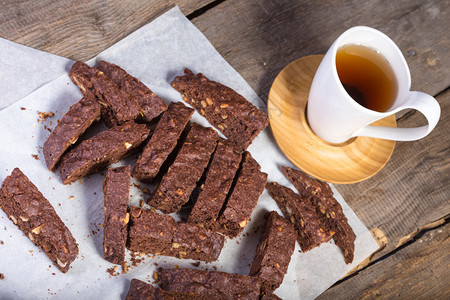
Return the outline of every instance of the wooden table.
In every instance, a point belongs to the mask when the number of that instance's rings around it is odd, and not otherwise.
[[[379,239],[382,248],[370,258],[360,270],[342,279],[318,298],[324,299],[373,298],[379,296],[386,298],[418,298],[437,299],[450,298],[450,250],[449,234],[450,192],[450,89],[450,4],[448,0],[423,1],[402,0],[398,1],[350,1],[246,0],[122,1],[8,0],[2,2],[0,12],[0,37],[25,45],[76,60],[87,60],[155,18],[176,4],[182,11],[204,34],[224,57],[247,81],[262,99],[266,101],[271,84],[278,73],[290,62],[305,55],[325,53],[335,38],[347,28],[358,25],[367,25],[385,32],[399,45],[411,69],[412,88],[434,95],[440,103],[442,111],[441,119],[434,131],[427,138],[414,142],[398,142],[390,161],[378,174],[361,183],[337,186],[339,191],[364,223]],[[398,126],[416,126],[425,122],[423,116],[417,112],[408,112],[397,115]]]

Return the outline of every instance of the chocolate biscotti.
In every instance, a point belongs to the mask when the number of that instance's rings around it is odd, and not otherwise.
[[[166,291],[149,284],[137,279],[132,279],[128,293],[125,299],[128,300],[209,300],[207,299],[216,300],[213,298],[207,298],[203,296],[191,293],[186,293]]]
[[[319,195],[326,197],[332,197],[333,193],[330,186],[326,182],[322,182],[315,179],[309,176],[305,173],[299,170],[284,166],[282,166],[282,173],[291,181],[294,186],[303,197],[309,197],[313,195]]]
[[[184,142],[173,163],[158,185],[148,201],[148,204],[155,208],[160,210],[165,213],[171,213],[179,211],[183,205],[187,202],[197,182],[201,177],[209,162],[211,156],[216,146],[218,138],[218,133],[213,129],[204,127],[198,124],[194,123],[191,127]]]
[[[59,174],[63,184],[68,184],[90,174],[100,171],[109,165],[120,160],[141,144],[150,133],[145,124],[137,124],[133,120],[120,126],[117,126],[102,132],[91,138],[82,142],[76,147],[64,155],[60,161],[59,170]]]
[[[262,294],[270,294],[280,286],[287,271],[295,246],[296,236],[296,232],[293,225],[287,220],[274,211],[272,211],[267,214],[267,220],[261,237],[257,247],[255,257],[250,268],[249,275],[258,277],[262,283]]]
[[[329,241],[334,233],[325,227],[318,215],[315,208],[309,199],[301,196],[297,194],[289,188],[282,186],[275,182],[265,184],[272,197],[277,203],[283,213],[290,222],[294,225],[298,235],[297,239],[303,252],[306,252],[316,247],[325,242]]]
[[[251,215],[257,204],[258,200],[264,189],[267,179],[267,174],[260,171],[260,166],[253,158],[249,152],[245,152],[243,158],[240,169],[235,180],[235,183],[226,202],[225,207],[219,218],[218,223],[216,227],[218,231],[232,238],[236,237],[240,233],[242,232],[247,223],[250,219]]]
[[[336,244],[341,250],[343,253],[345,262],[348,264],[353,261],[354,253],[354,243],[356,236],[349,224],[347,219],[342,210],[341,206],[333,196],[332,190],[328,184],[314,179],[301,171],[286,167],[282,167],[282,171],[293,184],[301,195],[310,199],[316,208],[317,213],[320,217],[323,224],[330,230],[335,232],[333,238]]]
[[[130,175],[131,169],[129,165],[115,168],[108,168],[103,185],[104,201],[104,224],[103,253],[103,257],[108,261],[115,264],[123,265],[125,256],[125,245],[127,240],[129,216],[128,210]]]
[[[133,170],[133,177],[141,181],[150,182],[156,177],[162,165],[175,148],[182,133],[194,111],[193,109],[189,108],[180,102],[172,102],[163,114],[156,127],[148,143],[144,148],[143,152],[139,157]]]
[[[189,222],[196,223],[206,228],[210,229],[218,217],[239,166],[242,156],[242,152],[239,147],[228,141],[223,139],[220,139],[210,164],[203,186],[192,210],[191,211],[187,220]]]
[[[170,256],[181,258],[194,259],[209,262],[217,260],[223,247],[225,240],[223,236],[215,232],[207,230],[195,224],[183,223],[178,223],[169,215],[160,214],[155,211],[149,210],[143,210],[133,206],[130,211],[130,224],[128,240],[128,247],[131,251]]]
[[[104,73],[115,83],[130,96],[135,98],[139,108],[140,114],[146,122],[150,122],[167,109],[167,106],[161,98],[153,92],[138,79],[129,74],[117,65],[104,61],[100,61],[97,66],[97,69]]]
[[[355,244],[354,243],[356,236],[353,230],[348,223],[348,221],[342,210],[342,208],[334,197],[329,197],[315,196],[310,198],[317,207],[317,211],[319,214],[323,223],[325,223],[326,227],[335,232],[333,236],[335,243],[341,250],[344,256],[345,263],[349,264],[353,261]]]
[[[136,119],[140,112],[140,108],[135,98],[130,96],[115,83],[104,73],[95,68],[89,66],[83,62],[77,61],[72,66],[69,72],[69,75],[72,80],[80,89],[83,94],[90,92],[94,94],[98,102],[102,107],[102,118],[109,127],[120,125],[128,121]]]
[[[81,135],[90,127],[93,122],[100,119],[100,107],[92,93],[87,92],[81,100],[69,108],[68,112],[66,112],[45,142],[43,146],[43,152],[48,170],[54,171],[60,158],[69,147],[76,142]]]
[[[193,293],[205,296],[209,298],[229,299],[259,299],[261,286],[261,282],[257,278],[249,276],[217,271],[210,271],[187,268],[167,269],[159,268],[157,275],[161,286],[164,290],[189,293]]]
[[[252,141],[268,124],[268,119],[265,113],[253,105],[242,96],[232,89],[220,83],[216,82],[210,80],[200,73],[195,75],[190,70],[186,68],[183,76],[178,76],[170,83],[176,90],[181,93],[185,101],[191,105],[215,127],[221,131],[228,139],[245,149],[249,146]]]
[[[78,246],[71,233],[60,218],[50,203],[37,188],[19,168],[15,168],[10,175],[4,179],[0,192],[0,207],[25,235],[29,237],[32,242],[45,252],[48,257],[58,268],[61,272],[66,273],[70,265],[78,255]]]

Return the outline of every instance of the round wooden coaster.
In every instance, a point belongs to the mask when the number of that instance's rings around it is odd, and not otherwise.
[[[268,105],[268,112],[271,128],[276,141],[283,152],[292,163],[305,172],[318,179],[329,182],[341,184],[348,184],[362,181],[376,174],[388,161],[395,146],[395,141],[364,137],[356,137],[344,143],[338,144],[329,143],[316,136],[307,124],[305,110],[310,87],[315,73],[324,55],[313,55],[301,58],[291,63],[283,69],[274,81],[269,94]],[[395,114],[371,124],[381,126],[396,127]]]

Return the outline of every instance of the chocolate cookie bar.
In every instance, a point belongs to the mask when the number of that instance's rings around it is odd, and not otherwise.
[[[286,217],[295,227],[298,234],[297,239],[303,252],[306,252],[330,240],[334,232],[327,229],[320,219],[316,211],[309,198],[305,198],[297,194],[289,188],[282,186],[275,182],[265,184],[272,197],[277,203],[283,213]]]
[[[132,176],[139,180],[149,182],[153,180],[159,172],[161,167],[175,147],[182,133],[194,111],[193,109],[189,108],[180,102],[172,102],[163,114],[156,127],[149,141],[145,147],[142,153],[137,160]]]
[[[100,61],[97,66],[97,69],[104,73],[123,90],[131,96],[135,98],[137,103],[140,108],[140,113],[145,121],[149,122],[158,116],[167,109],[167,106],[161,98],[153,92],[138,79],[129,74],[117,65],[104,61]]]
[[[287,220],[274,211],[272,211],[266,214],[267,218],[266,224],[256,250],[256,254],[251,266],[249,275],[258,277],[262,283],[262,294],[270,294],[280,286],[287,271],[295,247],[296,233],[293,225]]]
[[[115,264],[123,265],[125,254],[125,247],[128,231],[129,213],[127,212],[129,199],[130,169],[129,165],[115,168],[108,168],[103,185],[104,199],[104,225],[103,254],[104,259]]]
[[[265,113],[253,105],[242,96],[232,89],[220,83],[216,82],[210,80],[200,73],[195,75],[187,67],[184,71],[185,75],[175,77],[171,84],[177,91],[181,93],[185,101],[191,105],[215,127],[219,129],[226,137],[244,149],[248,147],[252,141],[268,124],[268,119]]]
[[[301,196],[308,198],[314,195],[319,195],[326,197],[333,197],[333,193],[330,186],[326,182],[322,182],[317,180],[298,170],[284,166],[282,166],[282,173],[291,181],[294,186],[298,191]]]
[[[354,253],[354,243],[356,236],[349,224],[347,219],[342,210],[341,206],[333,196],[333,192],[328,184],[314,179],[301,171],[286,167],[282,167],[282,171],[293,184],[301,195],[310,199],[315,206],[317,212],[320,217],[323,224],[330,230],[335,232],[333,238],[336,244],[341,250],[343,253],[345,262],[348,264],[353,261]]]
[[[187,268],[167,269],[159,268],[157,275],[160,282],[160,286],[165,290],[171,291],[200,294],[209,298],[230,299],[259,299],[260,294],[261,284],[257,278],[249,276],[217,271],[210,271]]]
[[[71,233],[60,218],[50,203],[37,188],[19,168],[15,168],[10,175],[4,179],[0,193],[0,207],[25,235],[29,237],[32,242],[45,252],[48,257],[58,268],[61,272],[66,273],[70,265],[78,255],[78,246]]]
[[[100,119],[100,106],[95,99],[94,95],[89,92],[86,92],[84,97],[78,102],[70,107],[68,111],[64,115],[45,142],[43,146],[43,152],[48,170],[54,171],[57,164],[60,158],[69,147],[76,142],[81,135],[90,127],[93,122]]]
[[[104,73],[95,68],[90,67],[83,62],[77,61],[72,66],[69,72],[69,75],[72,80],[80,89],[84,95],[89,92],[93,93],[95,95],[98,102],[102,107],[102,118],[109,127],[120,125],[128,121],[136,119],[140,112],[140,108],[135,98],[131,97],[115,83]]]
[[[76,147],[64,155],[61,160],[59,168],[59,174],[63,184],[68,184],[90,174],[100,171],[109,165],[118,161],[129,154],[145,140],[150,132],[144,124],[137,124],[133,120],[120,126],[117,126],[102,132],[91,138],[82,142]]]
[[[242,152],[239,147],[228,141],[223,139],[220,139],[210,164],[203,187],[187,220],[189,222],[196,223],[206,228],[210,229],[218,217],[239,166],[242,156]]]
[[[128,300],[207,300],[207,298],[203,296],[190,293],[181,293],[175,292],[165,291],[152,285],[137,279],[132,279],[131,282],[129,291],[125,299]]]
[[[232,238],[236,237],[243,230],[250,218],[253,211],[257,204],[259,197],[263,191],[267,180],[267,174],[261,172],[259,164],[254,160],[249,152],[245,152],[243,156],[243,160],[234,185],[231,190],[230,195],[226,202],[225,207],[219,218],[217,229],[220,232]]]
[[[131,214],[127,248],[133,251],[161,255],[172,256],[180,258],[187,258],[209,262],[217,260],[223,247],[225,239],[223,236],[215,232],[207,230],[195,224],[183,223],[178,223],[169,215],[164,215],[151,210],[143,210],[136,207],[132,207],[130,213]]]
[[[200,179],[209,162],[211,156],[216,146],[218,138],[218,133],[211,128],[207,128],[194,123],[191,127],[184,142],[173,163],[149,199],[148,204],[160,210],[165,213],[171,213],[179,211],[184,204],[188,201],[192,191],[196,186],[197,181]]]

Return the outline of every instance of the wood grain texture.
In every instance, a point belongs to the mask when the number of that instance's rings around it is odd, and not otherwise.
[[[212,0],[201,0],[169,1],[161,0],[145,1],[99,0],[91,1],[83,0],[79,1],[61,0],[57,1],[47,0],[34,1],[30,0],[7,0],[1,2],[0,19],[0,37],[31,47],[76,60],[87,60],[151,21],[155,18],[174,6],[179,5],[182,12],[186,15],[212,2]]]
[[[269,94],[268,111],[272,133],[279,147],[291,162],[308,174],[320,180],[335,183],[348,184],[365,180],[378,172],[388,161],[395,147],[395,141],[365,137],[357,137],[340,144],[331,144],[319,138],[310,128],[306,119],[306,106],[312,81],[323,55],[311,55],[296,60],[285,67],[275,79]],[[392,128],[396,126],[395,116],[392,115],[373,124]]]
[[[389,1],[383,0],[366,1],[348,0],[343,1],[321,0],[316,1],[278,0],[227,0],[194,20],[193,23],[201,30],[224,57],[248,82],[264,101],[266,100],[272,82],[278,73],[288,64],[298,58],[314,54],[324,54],[335,39],[348,28],[358,25],[364,25],[376,28],[387,34],[397,43],[411,68],[412,88],[434,95],[450,86],[450,52],[447,47],[450,43],[448,32],[450,13],[447,0],[426,1],[410,0]]]
[[[357,275],[329,289],[316,299],[322,300],[329,299],[372,299],[376,298],[385,299],[450,299],[450,290],[447,285],[450,274],[449,262],[450,258],[450,223],[427,232],[413,243],[401,249],[392,255],[362,271]]]

